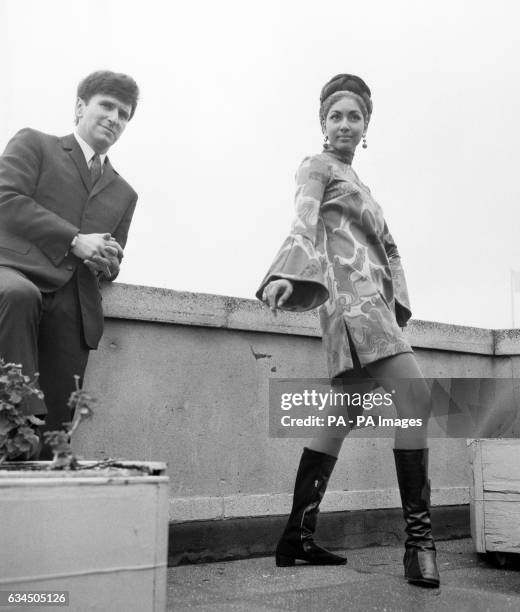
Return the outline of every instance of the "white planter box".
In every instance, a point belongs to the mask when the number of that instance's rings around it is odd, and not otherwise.
[[[147,468],[148,473],[129,468],[123,469],[109,468],[71,472],[49,471],[15,471],[0,469],[0,590],[35,591],[69,591],[69,609],[74,611],[161,612],[166,609],[166,573],[168,530],[168,480],[163,463],[133,463]]]
[[[477,552],[510,553],[520,553],[520,440],[480,439],[471,441],[471,456],[473,479],[470,493],[471,533]]]

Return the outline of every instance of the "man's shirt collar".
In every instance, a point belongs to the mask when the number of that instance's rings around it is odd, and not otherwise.
[[[85,140],[81,138],[77,131],[74,131],[74,135],[85,157],[86,162],[88,167],[90,168],[91,160],[95,153],[95,152],[92,148]],[[103,170],[105,160],[107,156],[106,152],[105,154],[100,154],[101,166]]]

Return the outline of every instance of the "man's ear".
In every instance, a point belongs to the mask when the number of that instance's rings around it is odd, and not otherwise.
[[[76,124],[83,115],[84,109],[86,105],[83,99],[79,97],[76,99],[75,110]]]

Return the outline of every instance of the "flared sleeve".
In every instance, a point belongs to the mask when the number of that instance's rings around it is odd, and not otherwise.
[[[392,277],[395,303],[395,309],[396,319],[399,326],[404,327],[407,323],[411,316],[411,311],[410,302],[406,280],[399,253],[393,238],[385,221],[383,237],[384,246],[389,262]]]
[[[295,216],[290,233],[283,243],[270,268],[256,293],[256,297],[261,300],[264,289],[269,282],[279,279],[290,279],[293,284],[293,292],[281,309],[298,312],[316,308],[328,299],[329,293],[323,272],[325,266],[324,253],[321,257],[317,245],[319,235],[323,233],[323,229],[320,225],[319,210],[330,175],[330,169],[325,161],[316,157],[309,157],[304,160],[297,171],[296,178]]]

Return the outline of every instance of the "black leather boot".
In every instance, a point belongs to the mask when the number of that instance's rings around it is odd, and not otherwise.
[[[430,507],[430,484],[428,478],[428,449],[416,449],[412,450],[394,449],[394,453],[397,475],[406,527],[407,539],[405,545],[406,550],[403,561],[405,572],[405,576],[410,583],[425,587],[438,588],[440,583],[439,575],[436,563],[436,551],[434,542],[431,532]]]
[[[336,458],[327,454],[304,448],[296,477],[292,509],[285,529],[277,545],[275,557],[277,566],[281,567],[294,566],[296,559],[303,560],[311,564],[328,565],[345,564],[347,559],[333,553],[318,545],[314,542],[313,537],[316,527],[319,505],[324,495],[329,478],[336,462]]]

